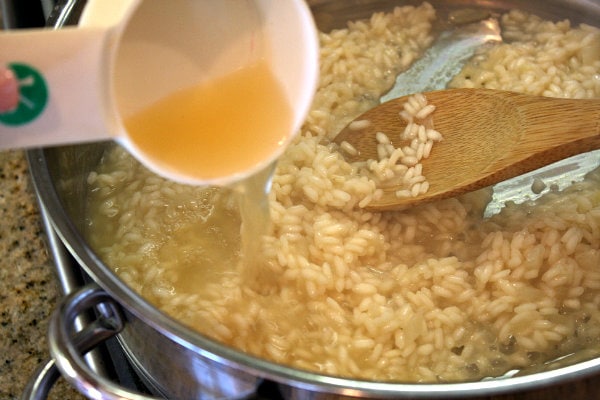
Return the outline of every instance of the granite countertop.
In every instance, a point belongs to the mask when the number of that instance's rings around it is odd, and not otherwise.
[[[59,299],[61,294],[43,238],[41,223],[32,188],[29,179],[26,162],[22,152],[0,152],[0,358],[0,400],[19,398],[29,378],[37,367],[49,357],[46,338],[48,319]],[[50,399],[84,399],[61,379],[50,394]]]
[[[47,347],[46,334],[49,316],[60,299],[61,294],[44,240],[40,218],[27,170],[27,166],[23,152],[0,152],[0,352],[2,359],[0,363],[0,400],[19,398],[29,378],[41,362],[49,357]],[[589,378],[538,390],[501,396],[477,398],[472,400],[527,400],[558,399],[583,400],[600,399],[600,374]],[[84,399],[61,378],[50,394],[50,399]]]
[[[23,152],[18,151],[0,152],[0,400],[16,399],[20,397],[23,390],[34,370],[45,360],[49,358],[47,347],[46,334],[49,317],[60,297],[60,291],[43,238],[40,218],[30,181]],[[67,400],[84,398],[61,378],[50,393],[48,398]],[[2,28],[2,14],[0,9],[0,31]]]

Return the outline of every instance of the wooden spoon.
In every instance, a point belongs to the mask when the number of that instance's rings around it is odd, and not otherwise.
[[[368,208],[376,210],[391,210],[405,208],[413,204],[451,197],[496,183],[577,154],[600,148],[600,99],[581,100],[541,97],[488,89],[453,89],[424,93],[429,103],[436,107],[433,116],[434,128],[443,135],[443,140],[435,144],[429,158],[422,160],[423,174],[431,185],[426,193],[415,197],[401,198],[396,196],[397,187],[383,188],[384,194],[380,199],[372,202]],[[359,130],[344,128],[333,141],[339,144],[346,140],[359,152],[356,156],[345,156],[350,161],[378,159],[376,133],[385,132],[396,148],[403,144],[394,141],[407,124],[399,115],[408,96],[404,96],[381,104],[361,115],[354,121],[365,120],[371,121],[368,126]]]

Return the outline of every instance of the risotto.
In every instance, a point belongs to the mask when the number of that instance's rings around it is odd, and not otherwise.
[[[102,258],[123,279],[157,307],[199,331],[235,348],[279,363],[328,374],[385,381],[440,382],[474,380],[540,364],[573,352],[587,358],[598,354],[600,337],[600,173],[598,169],[563,191],[550,190],[539,200],[505,206],[497,215],[484,218],[482,211],[490,197],[489,190],[397,212],[371,212],[364,209],[378,192],[375,172],[345,161],[342,151],[330,141],[343,126],[372,106],[392,86],[396,74],[406,69],[432,43],[435,9],[426,3],[416,7],[399,7],[388,13],[376,13],[368,20],[352,22],[345,28],[321,34],[321,81],[312,109],[297,139],[278,162],[269,196],[272,227],[261,243],[264,260],[250,273],[240,263],[240,216],[234,195],[224,189],[183,186],[154,176],[119,147],[112,148],[89,178],[89,240]],[[571,26],[568,21],[548,22],[517,10],[500,16],[505,43],[483,48],[452,82],[450,86],[496,88],[547,96],[600,97],[600,30],[590,26]]]

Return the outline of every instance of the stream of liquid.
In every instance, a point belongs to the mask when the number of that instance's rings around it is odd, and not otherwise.
[[[143,110],[125,121],[125,125],[131,139],[141,151],[169,168],[196,179],[212,179],[247,171],[271,157],[287,140],[292,130],[292,110],[281,87],[269,69],[266,62],[262,61],[219,79],[175,93]],[[242,221],[241,234],[242,272],[249,282],[255,280],[260,272],[262,239],[269,231],[270,223],[268,201],[270,181],[274,168],[273,164],[232,185],[238,203]]]
[[[265,261],[262,249],[263,238],[270,233],[271,223],[268,199],[272,178],[275,168],[275,162],[261,171],[244,180],[237,183],[234,187],[234,192],[238,205],[242,222],[241,229],[241,254],[240,273],[244,282],[257,290],[265,289],[271,285],[263,285],[270,280],[263,265]],[[258,287],[260,281],[263,287]]]

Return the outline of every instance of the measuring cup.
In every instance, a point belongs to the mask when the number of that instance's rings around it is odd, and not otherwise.
[[[194,184],[227,184],[264,168],[278,157],[298,130],[309,108],[318,78],[318,38],[309,9],[302,0],[89,0],[83,12],[79,26],[54,30],[44,29],[0,32],[0,66],[8,67],[17,81],[19,102],[15,109],[0,113],[0,148],[23,148],[113,139],[125,147],[151,170],[176,181]],[[275,144],[269,143],[257,132],[252,131],[254,118],[248,119],[248,133],[254,141],[272,149],[258,159],[239,163],[228,171],[216,172],[205,166],[203,170],[184,170],[163,159],[160,153],[151,153],[132,139],[126,126],[127,120],[167,98],[196,85],[208,85],[214,81],[218,92],[220,80],[259,63],[264,63],[281,92],[281,101],[287,102],[291,111]],[[153,147],[168,147],[182,132],[169,131]],[[229,146],[234,158],[245,160],[248,155],[244,146]],[[205,148],[201,142],[188,146],[187,158],[193,158],[196,150]],[[231,118],[224,106],[215,114],[224,120]],[[211,146],[219,146],[219,138],[211,137]],[[261,96],[253,95],[252,100],[257,102]]]

